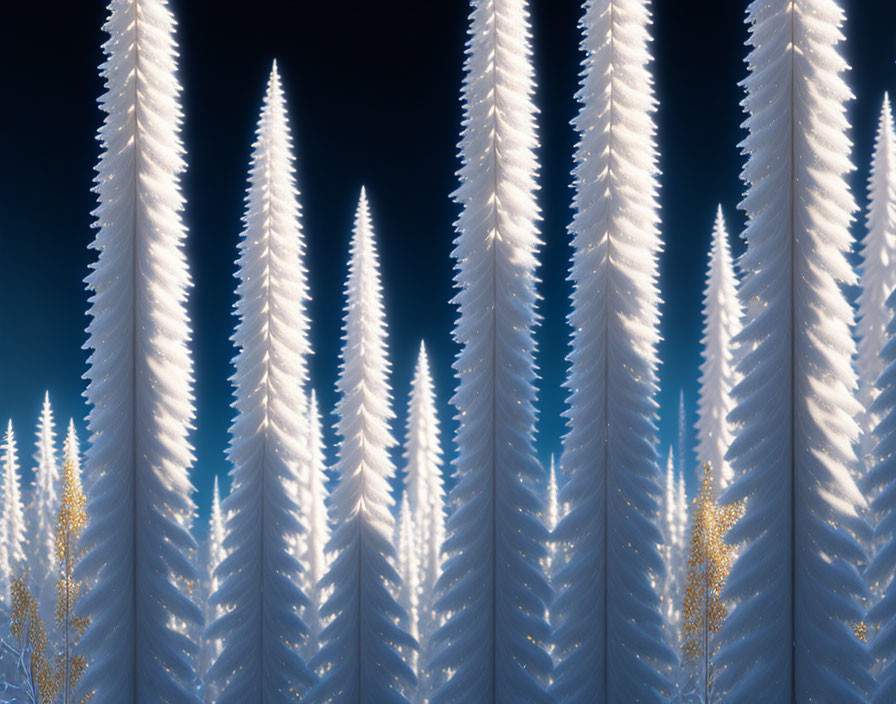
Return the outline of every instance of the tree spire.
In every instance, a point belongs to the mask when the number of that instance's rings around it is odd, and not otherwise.
[[[53,414],[48,392],[46,391],[37,425],[33,497],[28,516],[29,574],[35,587],[35,596],[41,609],[41,616],[46,623],[51,623],[56,598],[55,587],[57,580],[57,565],[55,551],[55,535],[56,521],[59,505],[60,473],[56,455],[56,438]]]
[[[732,476],[731,468],[725,457],[734,435],[734,429],[728,418],[734,406],[732,391],[737,381],[734,339],[740,331],[742,307],[738,297],[737,282],[721,205],[717,209],[712,239],[703,304],[703,319],[702,356],[697,425],[699,463],[708,463],[712,468],[713,494],[715,498],[730,483]]]
[[[225,502],[227,555],[216,572],[221,584],[212,600],[226,612],[208,631],[208,637],[220,638],[224,648],[207,675],[219,689],[218,703],[287,702],[306,690],[315,680],[299,653],[309,633],[299,614],[308,602],[300,587],[301,566],[294,556],[293,544],[305,536],[295,490],[309,461],[303,383],[305,327],[301,304],[305,296],[298,198],[293,175],[292,143],[280,76],[274,66],[267,83],[251,160],[243,229],[239,245],[235,343],[238,350],[233,378],[236,411],[228,454],[232,467],[233,486]]]
[[[21,494],[21,481],[17,456],[16,442],[11,419],[7,426],[2,448],[3,460],[3,481],[2,532],[3,542],[0,555],[0,575],[3,599],[8,603],[11,578],[20,574],[27,567],[25,554],[26,540],[24,510]]]
[[[340,372],[337,387],[339,393],[337,431],[342,438],[336,470],[340,482],[330,497],[334,531],[326,550],[335,555],[321,586],[334,589],[325,606],[323,616],[334,616],[322,633],[322,647],[312,662],[314,669],[325,673],[306,698],[313,703],[364,704],[379,702],[406,703],[404,692],[416,682],[412,671],[402,659],[398,649],[415,648],[415,641],[398,626],[407,616],[390,593],[401,581],[393,565],[396,556],[392,541],[395,525],[391,509],[390,483],[395,473],[388,451],[395,445],[389,426],[393,417],[386,340],[386,326],[378,261],[366,192],[362,189],[356,215],[349,264]]]

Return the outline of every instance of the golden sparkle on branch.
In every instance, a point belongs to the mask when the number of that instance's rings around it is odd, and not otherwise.
[[[10,625],[11,634],[19,643],[21,650],[30,654],[25,662],[26,672],[21,672],[26,690],[33,693],[37,704],[75,704],[74,690],[86,667],[86,660],[75,651],[89,621],[75,614],[75,605],[81,593],[83,583],[74,578],[75,568],[82,552],[79,546],[80,536],[87,522],[86,501],[73,457],[66,457],[62,477],[63,487],[55,534],[55,552],[60,573],[57,585],[57,599],[55,617],[58,634],[55,651],[49,639],[46,626],[40,616],[38,604],[28,585],[29,575],[27,570],[11,582],[12,607]],[[80,704],[84,704],[92,697],[90,693],[78,700]]]
[[[728,613],[727,606],[720,596],[735,556],[735,548],[725,543],[725,536],[743,514],[743,503],[720,505],[713,499],[712,484],[712,467],[706,462],[699,496],[694,500],[690,544],[682,619],[682,639],[685,662],[695,675],[695,685],[701,692],[702,702],[711,702],[713,679],[713,663],[715,652],[713,637],[721,628]]]

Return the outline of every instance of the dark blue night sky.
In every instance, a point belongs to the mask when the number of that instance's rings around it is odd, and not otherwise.
[[[293,121],[312,293],[313,380],[326,410],[333,409],[348,242],[353,211],[361,184],[367,186],[381,251],[399,436],[403,435],[406,398],[419,339],[425,339],[433,361],[447,452],[454,426],[448,401],[453,387],[452,224],[458,210],[448,197],[454,187],[467,4],[461,0],[361,2],[171,0],[179,25],[188,171],[183,181],[194,287],[189,305],[194,325],[197,413],[195,482],[201,515],[207,514],[212,478],[227,471],[224,455],[230,419],[234,268],[250,145],[270,61],[278,59]],[[74,416],[85,439],[83,389],[86,294],[82,282],[90,262],[93,167],[97,159],[98,97],[104,3],[95,0],[7,3],[0,28],[0,421],[12,417],[28,470],[42,391],[49,389],[59,424]],[[722,203],[732,234],[740,233],[741,112],[745,0],[657,0],[654,4],[655,67],[662,176],[661,201],[665,250],[662,260],[661,437],[664,448],[674,438],[679,389],[684,389],[692,426],[697,392],[701,294],[715,204]],[[568,336],[569,190],[578,63],[578,1],[532,0],[541,143],[542,254],[538,449],[543,460],[560,448]],[[864,207],[867,167],[883,91],[896,89],[896,4],[889,0],[847,0],[846,55],[853,69],[847,78],[858,99],[850,104],[857,201]],[[855,236],[863,233],[863,214],[857,213]]]

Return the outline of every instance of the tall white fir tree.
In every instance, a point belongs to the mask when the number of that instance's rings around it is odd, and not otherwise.
[[[294,491],[309,460],[302,382],[307,342],[303,303],[307,296],[303,265],[297,189],[295,185],[291,138],[281,80],[275,62],[267,84],[251,158],[244,224],[239,245],[235,343],[238,352],[234,360],[235,415],[228,454],[232,467],[232,488],[222,507],[226,515],[226,556],[216,572],[221,585],[211,599],[226,611],[206,633],[223,641],[223,649],[207,674],[219,689],[218,704],[254,701],[271,703],[292,701],[316,680],[299,652],[308,632],[299,612],[308,604],[300,585],[301,566],[294,556],[292,545],[305,531]]]
[[[421,343],[414,371],[408,405],[407,424],[403,454],[406,476],[405,500],[414,526],[413,532],[416,570],[413,580],[416,585],[416,633],[412,633],[419,643],[421,653],[417,658],[418,684],[412,701],[426,703],[441,681],[439,672],[428,667],[433,654],[432,643],[433,635],[442,621],[435,609],[436,584],[441,572],[442,559],[441,552],[445,529],[445,501],[442,471],[442,453],[434,387],[428,356],[423,341]]]
[[[656,105],[650,68],[649,3],[645,0],[587,0],[581,20],[583,61],[578,101],[581,109],[573,122],[579,139],[575,152],[573,217],[572,310],[569,320],[573,331],[568,380],[568,433],[564,439],[564,481],[560,497],[570,508],[556,533],[571,544],[570,562],[554,575],[557,594],[552,609],[557,663],[551,689],[557,701],[607,703],[622,701],[661,702],[670,691],[668,673],[676,657],[666,641],[661,603],[654,586],[665,568],[657,547],[663,540],[658,522],[662,490],[657,458],[656,402],[659,329],[658,257],[660,249],[655,111]]]
[[[312,388],[310,398],[308,416],[308,447],[310,454],[301,509],[308,529],[303,544],[305,550],[302,560],[304,581],[308,603],[303,613],[303,619],[309,631],[303,654],[307,662],[316,654],[326,619],[320,614],[329,592],[320,585],[329,564],[326,548],[330,535],[327,508],[327,496],[326,451],[321,414],[316,393]]]
[[[845,175],[852,170],[845,105],[852,96],[842,76],[848,66],[838,51],[845,14],[835,0],[755,0],[747,9],[750,49],[744,106],[748,133],[741,147],[748,158],[741,176],[748,189],[740,206],[747,215],[746,250],[741,260],[741,297],[745,304],[744,327],[737,341],[744,346],[731,421],[741,427],[728,452],[735,479],[720,499],[725,503],[746,499],[746,512],[726,540],[741,547],[722,596],[735,604],[720,633],[715,690],[727,703],[817,701],[864,702],[871,683],[865,646],[852,632],[863,617],[860,598],[866,588],[858,568],[866,558],[856,538],[865,501],[854,480],[855,444],[859,435],[852,335],[853,313],[841,287],[857,283],[847,256],[851,248],[850,225],[855,207]]]
[[[90,301],[87,347],[90,351],[87,388],[89,445],[84,461],[90,520],[81,540],[87,551],[77,570],[93,586],[78,605],[90,624],[80,646],[89,664],[79,686],[81,693],[93,692],[93,704],[133,701],[197,702],[194,668],[196,644],[183,635],[185,624],[201,622],[202,614],[183,586],[199,579],[190,556],[196,546],[189,529],[195,507],[189,473],[194,458],[188,437],[194,420],[189,320],[185,306],[190,280],[184,249],[183,201],[179,180],[185,165],[181,139],[180,87],[176,73],[175,23],[166,0],[110,0],[102,72],[106,90],[99,103],[106,116],[98,135],[102,151],[95,180],[99,205],[95,212],[97,235],[91,246],[99,254],[87,279]]]
[[[339,392],[337,430],[341,440],[336,470],[339,483],[330,496],[333,533],[326,550],[334,555],[321,587],[333,589],[321,616],[331,619],[323,631],[321,648],[310,664],[324,674],[308,695],[308,702],[339,704],[406,704],[405,693],[415,685],[415,676],[400,654],[417,644],[400,626],[407,616],[392,594],[401,580],[395,568],[396,553],[392,543],[395,527],[390,490],[395,473],[389,450],[396,444],[389,429],[393,415],[388,377],[390,370],[386,341],[387,332],[378,259],[367,197],[362,187],[351,242],[340,371],[337,386]]]
[[[868,701],[872,704],[887,704],[896,700],[896,292],[891,292],[887,303],[890,319],[887,329],[888,339],[881,352],[884,369],[878,381],[877,392],[868,410],[881,420],[872,431],[878,442],[873,455],[865,460],[874,460],[865,476],[866,489],[873,497],[870,514],[875,524],[874,541],[875,551],[865,574],[874,599],[867,614],[870,637],[869,648],[876,680],[874,693]]]
[[[534,453],[535,392],[534,338],[539,211],[536,203],[537,143],[528,1],[524,0],[472,0],[463,87],[460,185],[453,195],[462,210],[455,227],[458,234],[453,251],[458,318],[452,335],[461,350],[454,364],[458,385],[452,401],[460,420],[456,437],[455,484],[448,499],[452,509],[446,525],[445,558],[436,607],[448,619],[438,632],[433,667],[450,676],[431,697],[433,703],[549,701],[544,686],[553,666],[545,646],[550,636],[545,612],[552,593],[539,564],[546,551],[547,533],[540,520],[544,502],[534,488],[543,485],[544,471]]]
[[[885,94],[879,119],[868,182],[868,207],[866,219],[866,230],[861,249],[861,272],[855,333],[857,348],[858,399],[863,407],[859,417],[860,438],[857,449],[858,459],[856,474],[861,485],[864,477],[875,463],[875,448],[878,440],[873,433],[882,419],[871,410],[878,391],[877,383],[885,368],[885,361],[880,354],[889,338],[887,331],[888,317],[887,299],[896,286],[896,135],[889,97]],[[866,536],[865,544],[866,550],[873,549],[873,538]],[[880,596],[874,584],[867,584],[873,595]],[[871,524],[875,523],[873,512],[867,515]]]
[[[2,483],[3,491],[2,520],[3,548],[7,571],[1,576],[5,578],[3,585],[3,598],[8,602],[10,579],[20,576],[23,570],[27,568],[26,555],[27,538],[16,442],[12,423],[10,419],[7,426],[2,447],[3,463],[3,472]]]
[[[60,487],[60,469],[57,460],[55,427],[49,393],[45,392],[36,431],[34,479],[28,509],[26,513],[28,541],[28,564],[33,591],[38,602],[41,616],[47,624],[53,624],[56,601],[56,584],[59,576],[56,561],[55,539]]]
[[[712,491],[714,499],[731,482],[732,472],[726,454],[736,431],[728,417],[734,407],[732,391],[737,381],[735,347],[734,340],[740,331],[743,309],[738,296],[737,281],[721,204],[717,210],[712,237],[703,303],[702,363],[700,367],[697,431],[697,465],[701,467],[708,462],[711,466]]]

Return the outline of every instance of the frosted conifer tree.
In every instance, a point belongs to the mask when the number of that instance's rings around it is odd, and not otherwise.
[[[534,326],[536,253],[538,246],[536,191],[536,133],[528,6],[527,0],[473,0],[463,90],[460,185],[453,196],[463,209],[455,226],[456,294],[459,316],[453,334],[462,351],[453,365],[459,382],[452,402],[458,412],[456,483],[448,499],[453,509],[447,521],[443,572],[439,580],[437,609],[449,619],[437,633],[437,656],[431,665],[452,675],[433,696],[434,703],[547,701],[543,685],[553,665],[544,645],[550,636],[545,616],[551,592],[540,566],[548,536],[539,519],[544,504],[533,488],[545,474],[534,452],[535,408]]]
[[[856,379],[851,363],[855,349],[850,332],[854,316],[841,286],[857,282],[846,256],[851,247],[850,226],[854,205],[845,176],[852,169],[844,103],[852,96],[841,75],[848,67],[837,51],[844,14],[834,0],[756,0],[749,5],[747,21],[750,27],[744,153],[749,156],[742,175],[748,191],[741,205],[748,217],[741,297],[747,303],[741,341],[748,351],[740,361],[732,422],[742,426],[728,453],[735,479],[721,497],[725,503],[746,499],[746,513],[728,536],[729,543],[743,544],[722,596],[737,603],[721,631],[716,690],[726,703],[816,701],[863,702],[870,685],[865,648],[853,635],[853,625],[863,619],[859,599],[865,588],[857,566],[865,560],[863,550],[853,537],[859,527],[857,512],[865,503],[850,472],[856,461],[853,445],[858,438]]]
[[[245,222],[239,245],[237,303],[238,324],[233,338],[238,350],[234,376],[236,417],[231,428],[229,455],[234,483],[222,509],[227,513],[225,547],[227,555],[216,571],[221,586],[212,599],[227,612],[208,630],[208,637],[221,638],[224,648],[207,675],[219,689],[218,704],[250,702],[290,702],[315,680],[298,651],[308,634],[299,612],[308,603],[298,583],[302,568],[293,553],[292,544],[304,530],[298,514],[295,486],[309,457],[304,441],[307,430],[300,376],[305,339],[300,303],[305,295],[300,243],[299,212],[293,176],[291,141],[281,83],[275,64],[270,76],[259,120],[250,169]]]
[[[21,493],[21,485],[15,437],[11,420],[9,420],[2,447],[3,461],[3,496],[2,517],[3,547],[8,568],[7,579],[3,585],[3,598],[8,602],[11,578],[21,574],[22,570],[27,567],[25,554],[26,540],[24,510]]]
[[[325,549],[330,536],[327,511],[326,462],[322,422],[316,392],[311,390],[308,418],[309,459],[305,498],[301,507],[307,526],[307,534],[304,541],[305,554],[302,561],[308,600],[303,619],[309,631],[305,646],[304,655],[308,661],[317,651],[325,621],[320,614],[327,592],[321,588],[320,583],[326,572],[328,561]]]
[[[84,460],[90,520],[81,541],[88,551],[79,565],[79,574],[95,585],[78,606],[91,623],[80,645],[90,664],[80,684],[81,692],[95,691],[91,704],[152,701],[195,702],[193,663],[197,646],[182,634],[183,624],[201,621],[201,613],[181,586],[198,578],[189,554],[196,548],[189,529],[195,507],[188,473],[194,457],[187,437],[193,421],[192,367],[189,350],[190,328],[185,305],[190,279],[183,249],[186,232],[181,219],[183,200],[178,182],[184,166],[173,19],[166,0],[110,0],[102,70],[106,91],[99,103],[106,117],[98,135],[102,150],[95,181],[99,204],[95,212],[97,234],[92,246],[99,254],[86,283],[91,291],[87,348],[91,350],[87,375],[88,425],[91,444]]]
[[[440,681],[439,672],[428,667],[432,654],[432,637],[442,621],[435,610],[436,584],[441,571],[442,558],[441,549],[444,538],[445,515],[442,470],[442,454],[432,377],[425,345],[421,342],[411,387],[407,419],[407,429],[403,454],[407,476],[405,496],[413,522],[417,572],[413,579],[417,585],[417,633],[413,635],[419,642],[421,653],[417,660],[418,683],[414,700],[420,702],[427,701]]]
[[[871,704],[887,704],[896,700],[896,336],[896,293],[891,293],[887,304],[890,320],[887,330],[889,340],[881,350],[885,369],[878,383],[878,394],[868,410],[881,421],[872,432],[879,441],[875,452],[878,462],[871,467],[866,477],[866,489],[875,497],[871,506],[871,512],[876,524],[875,537],[876,552],[865,575],[872,592],[882,596],[872,606],[867,616],[870,625],[875,627],[869,647],[877,668],[877,688],[870,700]]]
[[[698,407],[698,420],[696,425],[698,440],[698,467],[708,463],[712,467],[711,478],[714,499],[731,482],[731,467],[724,458],[734,436],[734,430],[728,418],[734,404],[731,393],[736,381],[734,339],[740,330],[742,307],[738,297],[737,282],[721,206],[719,206],[714,227],[703,304],[703,346]]]
[[[224,548],[225,530],[225,521],[221,503],[218,477],[215,476],[213,490],[208,532],[201,551],[199,568],[201,575],[200,595],[205,617],[204,623],[206,629],[225,613],[223,609],[209,598],[219,589],[220,581],[216,574],[217,567],[222,563],[226,553]],[[200,644],[197,673],[201,682],[204,701],[208,704],[217,701],[218,689],[208,678],[208,671],[222,650],[222,642],[220,638],[209,638],[204,628],[200,638]]]
[[[888,310],[885,302],[896,286],[896,138],[889,98],[885,95],[879,121],[868,186],[869,204],[866,223],[866,231],[861,250],[862,261],[861,292],[858,298],[856,333],[857,344],[858,400],[863,405],[859,421],[861,434],[859,446],[859,463],[857,475],[861,478],[874,463],[873,453],[877,440],[873,433],[880,420],[870,409],[877,394],[877,382],[886,365],[880,355],[888,338],[886,332]]]
[[[659,340],[658,254],[660,250],[653,88],[650,67],[647,0],[590,0],[584,5],[581,84],[577,96],[581,109],[573,124],[580,138],[575,153],[572,281],[573,293],[571,366],[566,386],[570,393],[561,500],[569,505],[569,512],[558,528],[557,535],[571,544],[570,562],[555,575],[556,658],[552,690],[558,701],[608,703],[625,701],[662,702],[671,687],[664,672],[676,658],[666,642],[660,600],[653,586],[665,567],[656,547],[663,541],[658,523],[661,491],[656,449],[657,344]]]
[[[331,702],[335,704],[395,704],[407,702],[403,692],[414,685],[415,676],[398,651],[414,647],[414,640],[398,626],[407,616],[391,594],[400,579],[393,565],[396,555],[392,543],[395,523],[391,510],[390,482],[395,472],[388,452],[395,444],[389,428],[392,415],[385,323],[377,253],[366,194],[362,188],[352,236],[340,371],[337,387],[339,393],[337,431],[342,438],[336,470],[340,482],[330,497],[334,531],[326,550],[335,555],[321,586],[333,590],[321,614],[332,618],[322,633],[322,647],[311,663],[316,671],[326,671],[306,699],[311,702]]]
[[[37,423],[34,481],[28,517],[28,565],[35,596],[40,606],[41,616],[47,624],[52,624],[56,599],[55,586],[57,580],[57,569],[55,557],[55,541],[56,521],[59,503],[60,473],[56,455],[56,439],[53,415],[48,393],[45,394],[40,416]]]

